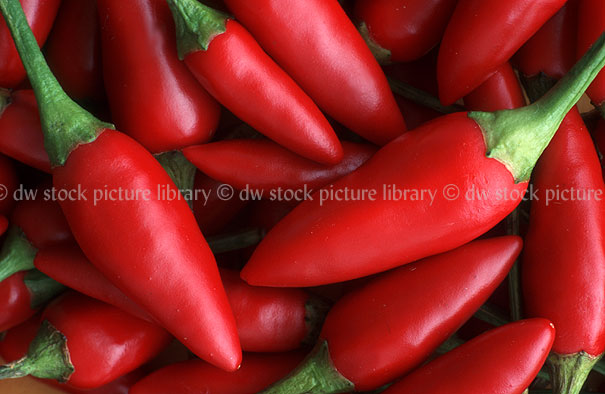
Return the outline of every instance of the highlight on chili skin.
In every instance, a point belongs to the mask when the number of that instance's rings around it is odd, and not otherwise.
[[[0,0],[0,393],[267,394],[405,393],[410,394],[605,394],[605,132],[605,2],[597,0]]]

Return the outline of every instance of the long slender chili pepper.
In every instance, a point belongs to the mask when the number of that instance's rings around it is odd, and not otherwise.
[[[98,5],[103,53],[103,73],[113,119],[119,129],[130,135],[153,153],[168,151],[208,141],[212,136],[218,124],[220,108],[213,98],[198,84],[185,65],[179,61],[174,37],[175,29],[169,8],[165,0],[128,1],[116,0],[97,0]]]
[[[112,125],[102,123],[78,106],[65,95],[48,68],[28,26],[18,0],[0,1],[0,8],[10,28],[25,65],[38,100],[47,150],[53,167],[53,181],[56,188],[69,192],[81,190],[80,195],[61,202],[62,209],[78,243],[94,265],[131,299],[140,305],[198,356],[228,370],[236,370],[240,363],[241,353],[235,323],[213,256],[197,225],[185,200],[164,198],[155,191],[159,188],[177,195],[178,191],[167,174],[151,154],[130,137],[111,129]],[[95,201],[93,193],[119,190],[148,192],[148,199],[128,199],[116,201],[108,196]]]
[[[479,392],[487,394],[521,394],[527,389],[545,361],[554,339],[555,329],[552,323],[545,319],[529,319],[512,323],[489,331],[420,368],[387,389],[383,394],[427,394],[470,393]]]
[[[444,35],[440,48],[438,64],[439,97],[444,104],[448,105],[468,94],[482,83],[504,63],[552,16],[562,7],[566,0],[459,0]]]
[[[354,12],[358,24],[358,28],[374,55],[381,64],[387,64],[391,62],[407,62],[415,60],[421,57],[431,50],[439,42],[456,5],[456,0],[356,0]]]
[[[0,152],[14,159],[45,172],[50,173],[50,161],[44,147],[44,139],[40,123],[39,115],[35,96],[33,90],[17,90],[10,93],[0,89]]]
[[[578,55],[582,55],[591,45],[596,38],[605,31],[605,6],[604,2],[597,0],[580,0],[579,11],[577,43]],[[605,72],[601,72],[587,90],[587,94],[605,117]]]
[[[483,112],[458,113],[442,117],[404,135],[381,149],[362,167],[331,185],[312,194],[313,200],[304,201],[270,231],[257,248],[242,272],[242,278],[252,285],[281,286],[307,286],[331,283],[364,276],[385,270],[462,245],[487,231],[513,211],[523,198],[532,169],[568,111],[579,99],[583,92],[605,63],[605,35],[603,35],[580,62],[549,93],[536,103],[522,108],[489,113]]]
[[[504,278],[521,249],[522,243],[519,237],[509,236],[473,242],[453,251],[426,259],[384,274],[360,289],[349,294],[336,303],[329,313],[320,335],[320,340],[313,354],[287,378],[262,393],[337,393],[355,389],[359,391],[376,389],[411,370],[422,362],[443,342],[457,330],[486,300]]]
[[[139,367],[159,353],[172,339],[162,328],[132,316],[114,307],[74,292],[68,292],[61,296],[47,307],[41,316],[41,324],[33,341],[29,347],[27,356],[0,367],[0,379],[15,378],[29,375],[66,382],[77,388],[93,388],[102,386]]]
[[[525,100],[521,86],[513,69],[509,62],[506,62],[493,74],[483,83],[472,92],[464,97],[464,103],[467,109],[473,111],[484,111],[488,112],[493,111],[519,108],[525,105]]]
[[[281,0],[259,0],[252,2],[245,0],[226,0],[228,7],[268,53],[311,97],[322,110],[351,130],[372,142],[382,145],[399,136],[406,130],[405,123],[393,97],[383,73],[363,39],[336,0],[298,0],[285,2]]]

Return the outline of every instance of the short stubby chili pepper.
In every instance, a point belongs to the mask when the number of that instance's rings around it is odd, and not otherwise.
[[[479,86],[505,62],[551,17],[565,4],[566,0],[459,0],[444,35],[440,48],[438,63],[439,96],[443,104],[449,105],[466,95]]]
[[[30,375],[41,378],[54,379],[82,389],[100,387],[137,368],[153,358],[157,354],[170,342],[171,338],[166,331],[155,325],[132,316],[114,307],[74,292],[67,292],[49,305],[43,313],[38,331],[28,350],[27,356],[0,367],[0,378],[16,378]]]
[[[523,198],[532,169],[566,114],[581,96],[583,91],[605,63],[605,34],[595,44],[583,59],[540,101],[520,109],[491,112],[456,113],[439,118],[404,135],[381,149],[362,167],[312,195],[313,199],[304,201],[270,231],[257,248],[242,272],[242,278],[252,285],[279,286],[310,286],[337,282],[369,275],[460,246],[486,232],[513,211]]]
[[[302,189],[306,186],[306,190],[312,191],[332,182],[355,170],[368,160],[378,150],[372,145],[342,141],[344,156],[341,162],[333,166],[322,165],[296,155],[269,140],[253,139],[246,140],[236,139],[185,148],[183,152],[186,157],[204,173],[219,181],[237,188],[262,191],[262,195],[266,198],[281,199],[276,194],[279,190],[290,191]]]
[[[0,316],[0,333],[24,322],[36,313],[38,309],[50,301],[57,295],[64,290],[64,286],[53,280],[36,270],[32,270],[25,272],[19,272],[0,282],[0,304],[2,307],[2,313]]]
[[[309,159],[326,164],[337,164],[342,158],[343,154],[341,145],[330,124],[313,101],[262,49],[246,29],[233,19],[194,0],[168,0],[176,23],[179,55],[204,88],[222,104],[238,117],[258,131],[283,146]]]
[[[536,198],[532,200],[530,216],[522,267],[525,310],[528,316],[543,317],[550,319],[557,329],[552,353],[548,360],[551,370],[554,394],[578,394],[588,374],[605,350],[605,247],[602,242],[605,237],[605,211],[601,197],[605,191],[601,167],[593,142],[578,111],[574,108],[569,113],[539,161],[533,175],[533,184],[536,190]]]
[[[26,73],[8,28],[4,20],[0,20],[0,88],[16,88],[26,77]],[[39,45],[43,45],[51,29],[57,13],[61,0],[20,0],[21,4],[36,39]]]
[[[536,318],[518,321],[489,331],[434,360],[405,377],[387,389],[383,394],[438,394],[461,393],[505,394],[523,394],[538,373],[546,358],[554,340],[555,328],[548,320]]]
[[[71,193],[72,197],[61,202],[61,207],[77,242],[91,262],[113,283],[198,356],[227,370],[236,370],[242,360],[235,322],[212,254],[198,227],[190,208],[184,200],[163,198],[165,194],[180,195],[178,190],[166,172],[151,154],[132,138],[113,130],[113,126],[99,121],[68,98],[48,68],[28,26],[18,0],[0,1],[0,7],[21,54],[39,104],[46,147],[53,167],[53,181],[56,189]],[[119,201],[109,198],[94,199],[94,192],[113,191],[128,190],[132,198]],[[131,195],[137,191],[148,192],[147,198],[134,199]]]
[[[387,64],[391,62],[408,62],[416,60],[423,56],[438,44],[456,5],[456,0],[356,0],[354,10],[354,14],[357,21],[359,30],[380,64]]]
[[[74,100],[85,103],[98,103],[105,100],[105,90],[103,82],[103,76],[101,56],[101,36],[96,0],[63,0],[51,32],[45,46],[45,53],[49,66],[68,95]]]
[[[578,21],[577,48],[579,56],[584,54],[596,38],[605,31],[605,2],[598,0],[580,0]],[[602,71],[599,75],[587,90],[588,95],[596,106],[598,107],[605,118],[605,72]]]
[[[125,2],[121,0],[97,0],[101,28],[103,72],[113,120],[118,128],[131,136],[153,153],[168,151],[208,141],[212,136],[218,124],[221,109],[216,102],[199,84],[178,58],[174,36],[175,28],[169,8],[165,0],[146,0]]]
[[[464,97],[464,104],[467,109],[473,111],[493,111],[519,108],[525,105],[525,100],[521,86],[517,77],[510,63],[506,62],[491,76],[483,83],[473,91]]]
[[[44,148],[44,142],[35,95],[32,90],[17,90],[10,92],[0,90],[0,152],[5,155],[32,167],[48,173],[51,171],[48,156]]]
[[[363,39],[336,0],[298,0],[285,2],[281,0],[259,0],[252,2],[245,0],[226,0],[226,4],[238,20],[244,25],[267,52],[311,97],[322,110],[349,129],[374,143],[382,145],[401,135],[407,128],[391,92],[383,73]]]
[[[295,352],[276,354],[245,354],[241,368],[237,372],[227,373],[199,360],[190,360],[165,367],[151,374],[132,387],[130,394],[194,394],[198,393],[213,394],[254,394],[286,375],[303,359],[305,353]]]
[[[452,251],[426,259],[384,274],[374,279],[361,288],[346,295],[335,304],[328,314],[320,335],[320,340],[312,355],[290,376],[263,392],[268,394],[287,393],[333,393],[374,390],[408,372],[421,363],[444,341],[458,329],[487,299],[505,277],[522,248],[521,237],[508,236],[472,242]]]

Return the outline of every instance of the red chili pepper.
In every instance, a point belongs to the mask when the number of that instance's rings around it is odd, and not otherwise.
[[[343,158],[342,148],[332,128],[319,109],[300,87],[263,51],[255,40],[239,23],[223,14],[193,0],[169,0],[177,28],[177,38],[180,57],[202,85],[219,101],[238,117],[263,134],[289,149],[312,160],[327,164],[336,164]]]
[[[0,20],[0,87],[5,88],[15,88],[25,79],[26,74],[7,26],[4,20]],[[59,7],[61,0],[20,0],[23,9],[36,39],[40,46],[43,45],[51,29]]]
[[[304,357],[304,353],[295,352],[272,355],[264,354],[246,354],[241,367],[237,372],[227,373],[199,360],[192,360],[168,366],[157,371],[143,379],[132,387],[130,394],[192,394],[196,393],[215,394],[253,394],[258,392],[289,373]]]
[[[197,82],[178,58],[174,36],[175,29],[169,8],[164,0],[129,1],[115,0],[97,0],[102,32],[103,68],[105,82],[113,119],[119,129],[127,133],[152,152],[163,152],[205,142],[211,138],[218,124],[220,107]]]
[[[48,69],[33,37],[17,0],[0,1],[0,8],[13,33],[38,100],[42,116],[45,142],[53,168],[53,181],[56,188],[72,195],[60,204],[79,245],[94,265],[131,299],[142,307],[197,355],[225,369],[234,370],[240,365],[241,353],[235,323],[213,256],[186,202],[181,198],[167,199],[166,194],[181,196],[169,176],[151,154],[130,137],[111,129],[112,125],[101,122],[68,99]],[[121,190],[131,195],[117,202],[108,195],[95,202],[93,194],[98,191],[115,193]],[[147,198],[133,198],[137,191],[148,191]]]
[[[185,148],[183,152],[186,158],[199,168],[203,172],[215,179],[240,189],[246,189],[260,191],[265,198],[271,198],[271,192],[275,195],[275,199],[280,199],[277,195],[278,190],[291,191],[304,189],[311,191],[330,183],[355,170],[370,158],[377,150],[374,146],[367,144],[360,144],[342,141],[344,156],[341,162],[333,166],[322,165],[296,155],[268,140],[251,139],[247,140],[228,140],[197,146]],[[304,195],[297,199],[302,200]]]
[[[605,31],[605,4],[599,0],[580,0],[578,26],[578,40],[577,44],[578,54],[583,55],[595,39],[597,37]],[[600,107],[601,113],[605,115],[605,72],[601,72],[586,92],[596,106]]]
[[[0,316],[0,333],[24,322],[36,313],[37,310],[51,300],[58,294],[64,290],[63,286],[36,270],[32,270],[27,272],[19,272],[0,282],[0,305],[2,305],[2,313]]]
[[[45,150],[37,105],[34,94],[32,90],[18,90],[11,93],[0,91],[0,152],[14,159],[45,172],[50,173],[50,163],[47,154]]]
[[[436,348],[459,328],[487,299],[506,275],[522,248],[521,238],[510,236],[477,241],[447,253],[432,257],[387,273],[373,280],[363,287],[346,295],[332,307],[326,319],[314,354],[306,359],[303,365],[299,366],[294,374],[262,393],[335,393],[350,390],[363,391],[376,389],[411,370],[427,358]],[[310,379],[310,375],[321,378]]]
[[[541,368],[553,343],[555,332],[554,326],[547,319],[529,319],[512,323],[489,331],[420,368],[387,389],[384,394],[429,394],[464,393],[504,394],[521,394],[527,389]]]
[[[357,0],[355,4],[354,13],[358,23],[358,28],[374,55],[381,64],[387,64],[391,62],[407,62],[419,59],[437,45],[441,38],[458,0]]]
[[[260,244],[242,272],[242,278],[252,285],[279,286],[310,286],[337,282],[369,275],[460,246],[486,232],[514,210],[524,196],[531,170],[566,114],[579,98],[593,75],[605,62],[605,34],[591,49],[590,56],[586,57],[541,101],[526,107],[489,113],[481,112],[457,113],[442,117],[400,137],[380,150],[362,167],[331,185],[316,192],[311,200],[304,201],[270,231]]]
[[[605,213],[602,200],[605,192],[601,168],[592,140],[577,109],[571,110],[537,164],[533,178],[537,198],[533,199],[522,267],[525,308],[527,315],[549,318],[555,325],[557,331],[552,354],[549,358],[553,375],[554,393],[579,393],[588,374],[605,350],[605,251],[603,240],[605,236]]]
[[[30,345],[26,357],[12,362],[0,368],[0,378],[16,378],[28,375],[65,382],[77,388],[93,388],[102,386],[137,368],[154,357],[170,342],[171,338],[163,329],[125,313],[116,308],[74,292],[69,292],[60,297],[48,306],[43,313],[36,337]]]
[[[464,97],[464,104],[469,110],[476,111],[493,111],[519,108],[525,105],[525,99],[520,84],[514,71],[508,61],[498,68],[498,70],[476,89]]]
[[[453,15],[445,32],[440,48],[438,66],[439,96],[443,104],[449,105],[466,95],[479,86],[505,62],[551,17],[562,7],[566,0],[459,0]]]
[[[96,0],[63,0],[45,47],[46,58],[51,69],[66,92],[74,99],[78,101],[98,103],[105,99],[105,91],[103,80],[101,57],[101,43],[100,30]]]
[[[267,52],[311,97],[325,112],[348,128],[372,142],[382,145],[399,136],[406,130],[405,123],[397,106],[384,75],[363,39],[336,0],[299,0],[285,2],[281,0],[259,0],[252,2],[245,0],[229,0],[224,1],[236,17],[252,34]]]

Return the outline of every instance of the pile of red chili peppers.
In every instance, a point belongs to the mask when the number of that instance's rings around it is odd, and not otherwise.
[[[320,394],[324,393],[449,394],[605,393],[605,238],[605,71],[605,0],[0,0],[0,297],[0,393],[34,381],[3,380],[31,376],[50,389],[71,393],[194,394]]]

